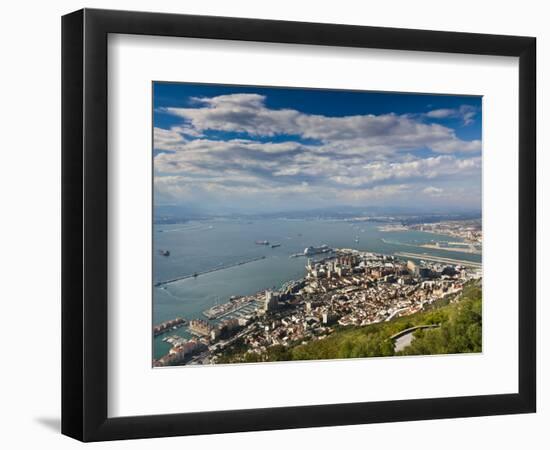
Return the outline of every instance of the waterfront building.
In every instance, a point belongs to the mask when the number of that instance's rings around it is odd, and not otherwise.
[[[205,336],[209,336],[213,328],[207,321],[200,319],[194,319],[196,320],[191,320],[189,323],[189,330],[193,333]]]
[[[238,322],[239,326],[243,327],[248,325],[249,324],[251,320],[249,316],[243,316],[245,317],[240,317],[238,318]]]
[[[322,314],[322,323],[325,325],[331,325],[336,322],[337,318],[336,314],[335,314],[331,311],[324,311]]]
[[[227,331],[231,333],[232,332],[238,328],[239,328],[239,320],[236,318],[230,318],[232,319],[228,319],[224,320],[221,324],[221,327],[225,327]]]
[[[220,328],[218,327],[214,328],[210,331],[210,337],[212,341],[215,341],[220,335]]]
[[[263,308],[265,312],[272,311],[277,309],[279,305],[279,294],[275,292],[266,289],[264,302],[264,306]]]
[[[407,263],[407,268],[411,274],[416,275],[417,267],[416,263],[410,260],[408,260]]]
[[[176,319],[166,321],[160,324],[153,327],[153,332],[155,337],[156,336],[177,327],[181,326],[185,324],[185,319],[184,319],[180,317],[174,318]]]

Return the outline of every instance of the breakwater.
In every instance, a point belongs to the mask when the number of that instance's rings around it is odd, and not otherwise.
[[[249,263],[264,259],[267,257],[265,256],[258,256],[260,257],[251,258],[244,260],[239,261],[235,263],[227,264],[191,274],[184,275],[170,279],[156,282],[153,286],[157,287],[190,278],[194,278],[205,274],[222,270],[237,266],[243,265]]]

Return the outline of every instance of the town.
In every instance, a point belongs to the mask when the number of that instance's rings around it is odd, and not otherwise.
[[[481,265],[467,262],[453,263],[406,259],[391,255],[385,255],[348,249],[331,249],[331,253],[323,252],[320,259],[308,259],[305,268],[305,278],[284,284],[281,289],[261,291],[251,296],[231,298],[227,303],[206,310],[203,314],[209,320],[197,319],[189,321],[188,330],[193,336],[190,340],[179,336],[169,336],[164,340],[172,345],[170,351],[152,364],[156,367],[193,364],[215,364],[236,346],[250,353],[262,354],[270,347],[278,345],[290,346],[327,337],[338,327],[364,326],[419,312],[436,301],[459,293],[468,281],[481,278]]]
[[[476,244],[482,244],[482,230],[481,219],[478,220],[464,220],[452,221],[452,220],[433,223],[427,223],[408,225],[407,229],[420,231],[450,236],[464,239],[465,243]]]

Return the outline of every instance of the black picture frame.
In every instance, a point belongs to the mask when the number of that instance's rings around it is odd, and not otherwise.
[[[536,406],[536,79],[536,38],[525,37],[264,20],[85,9],[62,17],[62,433],[83,441],[92,441],[356,424],[535,412]],[[109,418],[107,414],[108,387],[107,284],[108,251],[107,242],[107,38],[110,33],[336,46],[519,57],[519,289],[517,293],[519,310],[519,384],[517,393],[446,398],[438,398],[240,410]]]

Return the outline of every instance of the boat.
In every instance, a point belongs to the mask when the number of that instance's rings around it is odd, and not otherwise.
[[[159,254],[163,256],[170,256],[170,251],[168,250],[159,250]]]
[[[305,248],[303,253],[305,256],[309,256],[321,253],[326,253],[332,251],[332,249],[325,244],[318,247],[311,246],[306,248]]]
[[[271,245],[271,248],[276,248],[281,246],[281,244],[279,243],[275,243]]]
[[[269,241],[265,240],[258,240],[254,242],[256,243],[254,244],[259,245],[269,245]]]

